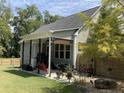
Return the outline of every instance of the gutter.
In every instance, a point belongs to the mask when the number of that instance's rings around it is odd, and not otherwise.
[[[50,30],[50,32],[54,32],[61,31],[65,31],[78,29],[81,27],[76,27],[78,28],[74,28],[62,29],[54,30]]]
[[[73,36],[77,36],[81,30],[82,30],[84,26],[81,26],[73,35]]]

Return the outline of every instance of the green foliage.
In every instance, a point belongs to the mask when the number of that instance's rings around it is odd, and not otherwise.
[[[2,57],[3,53],[4,50],[5,52],[5,48],[1,46],[0,47],[0,57]]]
[[[46,10],[44,13],[44,24],[48,24],[54,22],[59,19],[63,17],[56,15],[52,15],[49,13],[50,12]]]
[[[41,77],[26,73],[17,69],[14,68],[16,67],[10,66],[1,66],[0,69],[0,80],[1,78],[0,83],[1,83],[0,86],[1,90],[0,88],[0,93],[85,93],[83,89],[78,88],[72,85],[64,84],[66,83],[61,83],[55,80],[52,80],[47,78]]]
[[[11,41],[10,43],[11,39],[12,36],[10,35],[12,35],[10,31],[10,26],[9,28],[8,22],[10,18],[10,11],[8,7],[6,5],[5,7],[5,2],[0,1],[0,57],[9,57],[10,56],[11,46]]]
[[[34,31],[43,23],[42,16],[40,12],[35,5],[28,6],[28,4],[25,9],[18,8],[17,10],[18,16],[16,16],[12,19],[14,20],[9,23],[13,26],[14,26],[14,31],[12,41],[11,39],[13,50],[11,51],[13,51],[12,55],[16,57],[19,57],[19,53],[20,47],[19,43],[20,39],[20,36],[28,34]]]
[[[107,5],[112,6],[110,5],[114,6],[113,5],[115,6],[124,7],[124,0],[102,0],[102,4],[106,6]]]
[[[0,46],[3,47],[1,51],[2,53],[3,51],[3,55],[6,57],[10,56],[10,54],[8,53],[11,49],[10,44],[11,38],[11,34],[10,29],[7,23],[4,19],[0,18]],[[3,49],[4,47],[4,51]]]
[[[120,57],[124,57],[123,55],[124,51],[123,39],[124,37],[122,34],[122,30],[120,26],[124,24],[124,20],[122,18],[124,17],[123,14],[124,9],[120,7],[115,7],[117,6],[113,7],[112,5],[114,2],[112,3],[111,1],[112,4],[103,5],[101,8],[100,13],[98,19],[96,23],[91,20],[92,19],[87,17],[87,19],[85,18],[87,23],[86,26],[87,26],[89,30],[91,30],[89,38],[89,40],[88,40],[90,44],[86,45],[88,46],[84,48],[84,52],[83,52],[85,56],[92,58],[97,58],[97,59],[101,57],[103,58],[103,57],[107,59],[110,56],[115,56],[119,58]]]
[[[6,0],[0,0],[0,17],[7,21],[9,20],[10,16],[10,10],[8,6],[6,4]]]
[[[72,72],[73,70],[72,66],[69,64],[68,66],[67,64],[66,71],[67,72]]]
[[[17,11],[18,16],[16,16],[12,19],[14,20],[10,22],[13,27],[14,25],[14,31],[12,41],[13,51],[12,49],[13,53],[12,55],[16,57],[19,57],[19,53],[20,45],[19,46],[20,36],[21,36],[32,33],[33,32],[40,27],[40,26],[44,24],[48,24],[52,22],[54,22],[60,18],[60,17],[56,15],[54,16],[52,15],[47,11],[44,12],[44,18],[43,16],[35,5],[28,6],[27,4],[26,8],[22,9],[24,8],[18,8]]]
[[[3,0],[0,0],[0,57],[19,57],[20,45],[19,46],[20,36],[21,36],[32,33],[33,32],[42,25],[44,24],[48,24],[52,22],[54,22],[62,17],[58,16],[59,15],[52,15],[47,11],[45,11],[43,15],[42,15],[38,9],[35,5],[31,5],[31,6],[28,5],[24,8],[17,8],[17,9],[16,13],[17,11],[18,16],[16,16],[12,17],[11,13],[10,8],[6,6],[7,4],[6,5],[6,0],[5,1],[4,3]],[[14,30],[11,34],[11,30],[10,27],[13,26],[14,28]]]
[[[42,14],[41,16],[40,12],[35,5],[30,5],[32,6],[28,6],[24,9],[18,8],[17,10],[18,16],[14,17],[13,22],[11,23],[14,27],[15,25],[15,32],[19,34],[19,36],[31,33],[32,32],[38,28],[42,23]]]

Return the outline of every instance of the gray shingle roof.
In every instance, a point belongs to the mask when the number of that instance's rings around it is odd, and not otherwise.
[[[82,20],[80,19],[79,15],[75,14],[73,14],[73,15],[66,17],[56,21],[56,22],[48,24],[49,25],[44,25],[37,29],[35,32],[41,32],[54,30],[65,29],[76,28],[80,28],[83,24]],[[95,7],[85,11],[83,11],[83,13],[89,16],[91,16],[98,10],[99,6],[98,6],[96,7]]]

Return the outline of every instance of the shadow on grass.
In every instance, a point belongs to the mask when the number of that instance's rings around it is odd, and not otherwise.
[[[14,69],[12,68],[19,69],[22,67],[18,66],[11,66],[13,67],[7,67],[10,69]]]
[[[62,85],[64,84],[61,85],[53,88],[49,88],[47,87],[43,88],[43,91],[46,93],[86,93],[88,91],[84,88],[80,88],[76,87],[73,85],[66,85],[68,84],[64,85],[66,84]]]
[[[34,76],[36,77],[38,76],[34,75],[21,71],[17,70],[7,70],[3,71],[5,72],[16,75],[26,78]]]

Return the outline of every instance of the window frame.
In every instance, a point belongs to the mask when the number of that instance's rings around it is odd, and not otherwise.
[[[57,59],[70,59],[71,58],[71,45],[69,44],[54,44],[54,57]],[[67,58],[66,53],[67,52],[69,52],[70,54],[69,53],[69,58]],[[60,49],[60,46],[63,45],[63,50]],[[64,54],[62,58],[61,57],[61,52],[63,52],[63,54]],[[69,46],[69,50],[66,49],[66,46]],[[58,45],[58,50],[56,50],[56,45]],[[58,52],[58,57],[56,57],[56,52]]]

